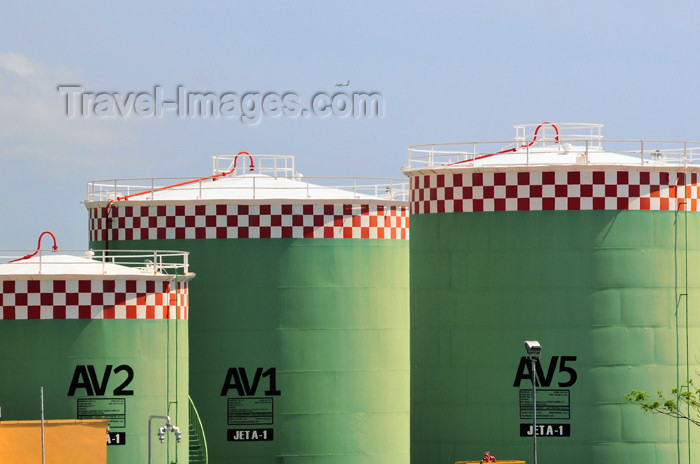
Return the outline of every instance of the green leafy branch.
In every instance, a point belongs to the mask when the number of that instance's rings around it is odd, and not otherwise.
[[[690,411],[694,410],[696,413],[700,413],[700,388],[695,388],[691,380],[687,380],[682,389],[673,388],[668,397],[660,389],[657,393],[658,399],[652,400],[649,394],[640,391],[632,390],[631,393],[624,395],[625,399],[630,403],[638,405],[643,411],[666,415],[675,418],[685,419],[700,427],[700,419],[693,417]],[[683,412],[684,408],[688,412]]]

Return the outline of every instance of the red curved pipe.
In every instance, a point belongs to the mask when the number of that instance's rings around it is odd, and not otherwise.
[[[242,154],[246,155],[249,157],[250,161],[250,171],[254,171],[255,168],[253,158],[248,152],[242,151],[235,156],[234,160],[234,164],[233,168],[231,172],[235,171],[238,157]]]
[[[37,249],[34,253],[26,255],[20,258],[10,261],[10,263],[15,262],[22,260],[28,259],[38,254],[41,248],[41,243],[43,236],[47,234],[51,236],[54,244],[52,248],[54,252],[58,251],[57,240],[55,236],[52,232],[48,231],[43,231],[40,235],[38,240]]]
[[[549,125],[554,128],[554,129],[556,133],[555,142],[559,144],[559,131],[558,127],[554,124],[550,122],[544,122],[540,124],[539,124],[535,130],[534,133],[533,139],[527,147],[531,146],[536,142],[538,133],[541,128],[545,125]],[[522,145],[521,148],[525,148],[525,145]]]
[[[550,122],[543,122],[537,126],[534,132],[532,141],[528,144],[522,144],[519,148],[529,148],[536,142],[539,130],[545,125],[549,125],[553,127],[556,133],[555,143],[559,143],[559,131],[558,127],[554,124]],[[512,148],[497,152],[480,156],[470,160],[465,160],[453,163],[448,164],[448,166],[470,162],[493,156],[500,154],[508,153],[517,151],[517,148]]]

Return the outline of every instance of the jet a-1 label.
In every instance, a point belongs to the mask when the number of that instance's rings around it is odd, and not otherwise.
[[[268,428],[266,429],[227,429],[227,441],[241,442],[242,441],[273,441],[273,428]]]
[[[126,432],[108,432],[107,439],[107,446],[122,445],[126,445]]]
[[[537,437],[570,437],[570,424],[536,424]],[[520,437],[532,437],[533,424],[526,424],[520,423]]]

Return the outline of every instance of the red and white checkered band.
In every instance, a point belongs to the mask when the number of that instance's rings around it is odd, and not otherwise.
[[[187,282],[178,282],[176,286],[171,281],[141,280],[9,280],[0,282],[0,320],[52,319],[187,319],[189,300]]]
[[[105,240],[109,228],[109,240],[202,239],[256,238],[343,238],[366,239],[408,239],[409,220],[408,205],[391,206],[363,204],[281,204],[277,205],[263,204],[208,204],[204,205],[111,206],[108,220],[106,208],[90,208],[89,228],[91,241]]]
[[[686,184],[684,172],[644,171],[538,171],[516,172],[471,172],[467,171],[439,174],[417,175],[410,178],[410,196],[411,214],[465,212],[565,210],[681,210],[698,211],[698,195],[697,172],[689,173],[690,182]]]

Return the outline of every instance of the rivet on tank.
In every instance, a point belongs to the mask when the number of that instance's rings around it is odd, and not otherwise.
[[[475,459],[487,449],[502,459],[529,460],[533,455],[532,366],[523,349],[524,340],[539,340],[542,352],[536,368],[536,442],[540,462],[647,464],[696,461],[700,451],[700,434],[685,422],[643,412],[622,397],[633,389],[651,392],[676,388],[700,371],[698,300],[700,285],[700,216],[698,208],[698,182],[700,146],[698,142],[603,139],[601,124],[548,123],[516,125],[515,141],[436,144],[409,147],[409,164],[403,171],[410,180],[411,230],[410,252],[411,362],[411,462],[447,462]]]
[[[40,420],[40,392],[42,388],[46,420],[76,420],[109,419],[105,437],[108,464],[130,464],[147,461],[149,454],[149,420],[153,427],[151,462],[189,463],[188,340],[188,282],[192,277],[186,252],[160,251],[93,250],[83,251],[59,250],[56,238],[51,232],[43,232],[35,252],[0,251],[0,404],[3,421]],[[156,429],[164,426],[170,423],[162,444],[157,440]],[[52,251],[41,250],[42,238],[53,241]],[[171,419],[150,419],[155,415]],[[53,459],[58,459],[58,451],[54,449]],[[47,449],[49,463],[53,450]]]
[[[89,182],[87,202],[91,245],[113,248],[178,249],[188,250],[199,277],[192,284],[190,332],[190,390],[204,429],[198,440],[205,440],[210,463],[285,464],[387,464],[409,460],[408,184],[403,180],[380,178],[322,178],[299,174],[292,156],[249,154],[215,156],[211,176],[174,179],[127,179]]]

